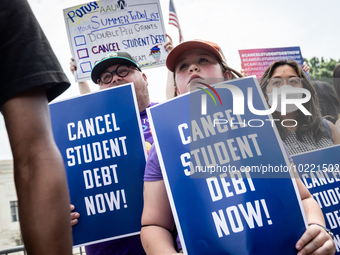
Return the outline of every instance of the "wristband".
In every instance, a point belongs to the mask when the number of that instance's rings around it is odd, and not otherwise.
[[[331,236],[332,240],[334,240],[334,235],[331,231],[331,230],[319,224],[315,223],[312,223],[307,226],[316,225],[322,228],[323,229]]]

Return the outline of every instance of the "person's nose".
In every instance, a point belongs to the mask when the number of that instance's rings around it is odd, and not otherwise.
[[[117,85],[122,79],[123,78],[119,77],[115,72],[112,77],[112,79],[110,83],[110,87],[117,86]]]
[[[198,72],[199,71],[199,67],[195,64],[191,64],[189,67],[189,72],[194,72],[194,71]]]

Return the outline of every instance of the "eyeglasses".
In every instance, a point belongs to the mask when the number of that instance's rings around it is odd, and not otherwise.
[[[292,77],[287,79],[279,78],[273,78],[269,79],[268,84],[272,86],[273,87],[279,87],[284,85],[284,80],[286,80],[286,84],[291,86],[294,87],[299,87],[301,84],[301,78],[297,77]]]
[[[103,72],[100,76],[100,81],[104,84],[108,84],[112,81],[114,73],[115,73],[120,77],[122,78],[127,76],[128,75],[130,71],[130,67],[129,67],[125,65],[121,65],[115,70],[111,72]]]

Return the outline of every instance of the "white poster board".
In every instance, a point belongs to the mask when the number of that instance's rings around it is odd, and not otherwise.
[[[99,1],[95,1],[72,7],[63,10],[68,37],[72,56],[75,60],[77,68],[75,75],[76,81],[90,80],[91,71],[95,64],[103,57],[109,53],[119,51],[123,51],[127,52],[134,57],[139,64],[141,68],[147,68],[165,65],[167,54],[164,47],[166,40],[164,24],[159,0],[103,0]]]

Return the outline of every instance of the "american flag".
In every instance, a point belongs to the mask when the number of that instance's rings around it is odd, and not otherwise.
[[[179,42],[181,43],[183,40],[183,38],[179,23],[175,9],[172,0],[170,0],[169,9],[169,24],[172,25],[173,25],[178,28],[179,32]]]

